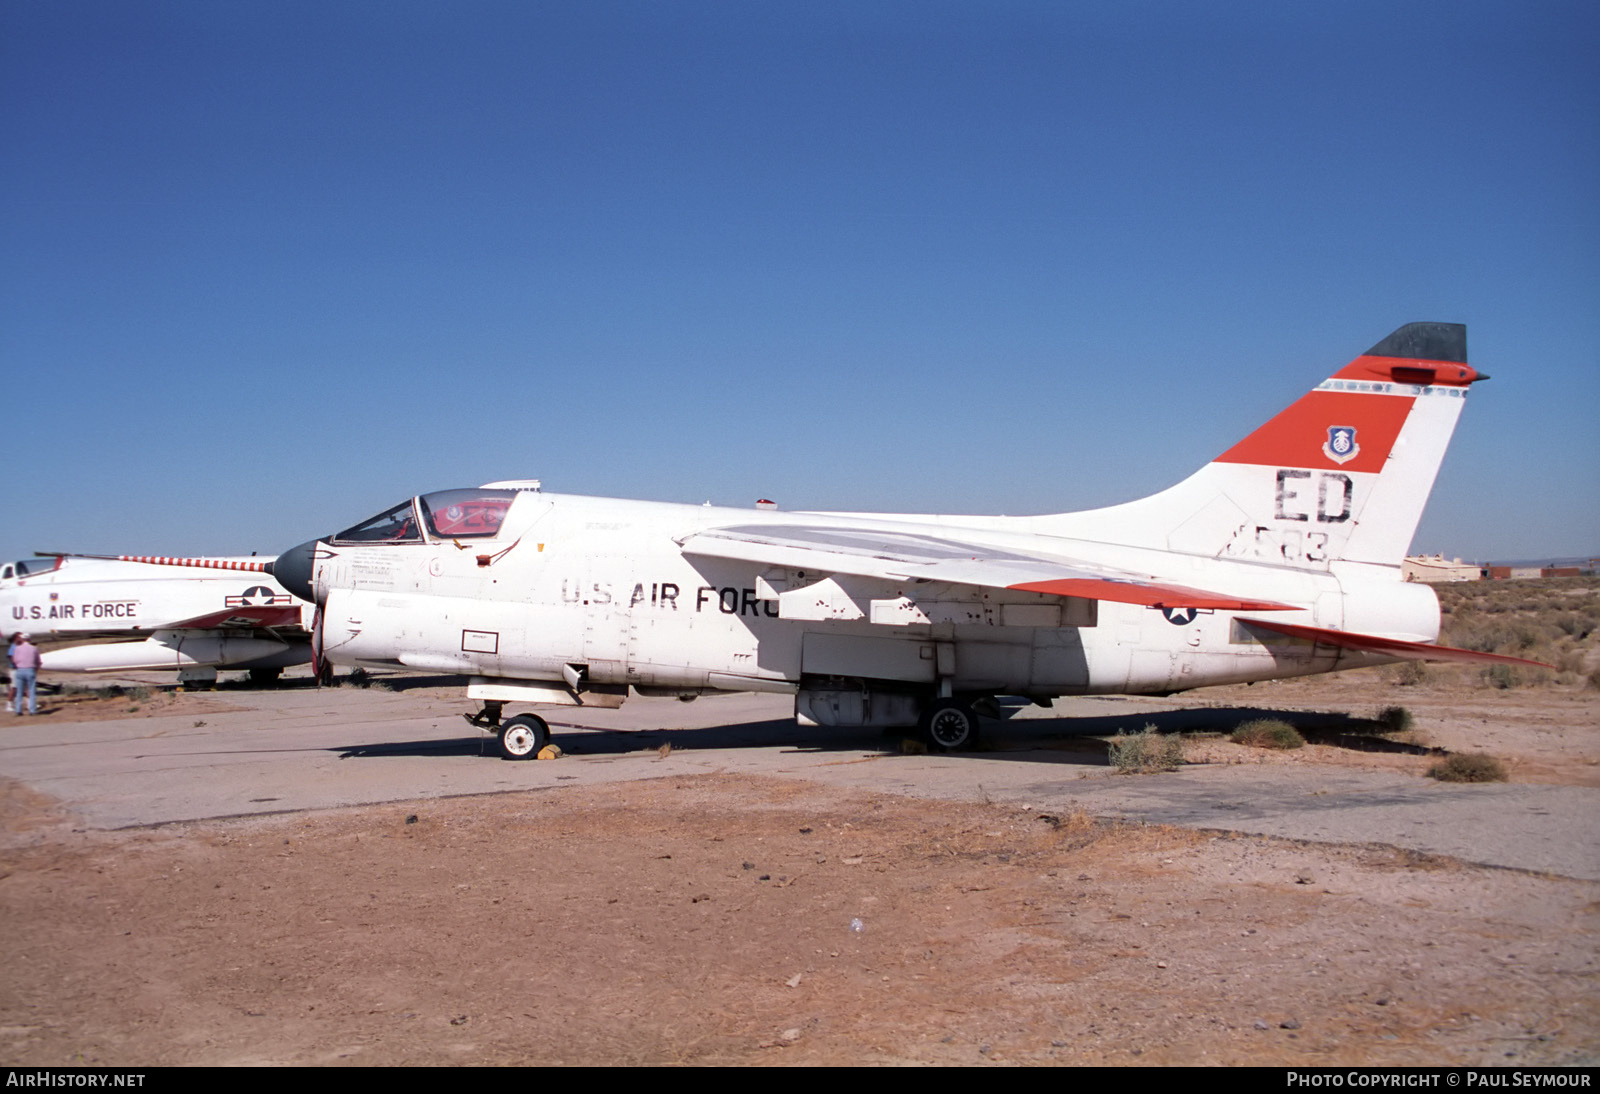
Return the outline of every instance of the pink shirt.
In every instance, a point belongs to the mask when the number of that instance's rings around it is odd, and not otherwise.
[[[12,658],[13,666],[17,669],[32,669],[37,670],[40,666],[40,652],[37,647],[29,643],[20,643],[12,649]]]

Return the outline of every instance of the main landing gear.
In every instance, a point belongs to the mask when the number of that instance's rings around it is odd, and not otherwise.
[[[535,758],[549,742],[549,725],[537,715],[523,714],[507,720],[501,725],[499,733],[499,747],[502,758],[509,760],[526,760]]]
[[[949,752],[972,750],[977,747],[979,739],[978,717],[971,703],[952,698],[940,698],[931,703],[923,713],[919,727],[924,738],[935,748]]]
[[[503,701],[484,701],[483,708],[475,714],[463,714],[464,718],[471,724],[488,732],[496,734],[499,752],[502,758],[508,760],[527,760],[535,758],[550,743],[549,725],[537,715],[523,714],[501,721]]]
[[[489,731],[496,731],[501,723],[501,718],[504,702],[492,701],[485,701],[482,709],[475,714],[463,714],[464,718],[473,726]]]

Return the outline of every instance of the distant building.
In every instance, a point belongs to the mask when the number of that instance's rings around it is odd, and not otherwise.
[[[1440,553],[1433,556],[1410,556],[1405,559],[1402,568],[1403,580],[1410,582],[1441,583],[1476,581],[1485,576],[1483,568],[1475,563],[1468,563],[1459,558],[1447,561]]]
[[[1494,580],[1517,579],[1530,579],[1575,576],[1594,572],[1579,566],[1491,566],[1486,568],[1486,576]]]

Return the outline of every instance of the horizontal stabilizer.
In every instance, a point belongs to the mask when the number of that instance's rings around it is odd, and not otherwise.
[[[1293,637],[1349,649],[1370,652],[1405,660],[1516,664],[1546,668],[1555,668],[1542,662],[1495,654],[1390,638],[1266,620],[1240,620],[1244,625]]]

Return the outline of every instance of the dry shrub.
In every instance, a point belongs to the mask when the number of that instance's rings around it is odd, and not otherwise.
[[[1482,685],[1502,689],[1576,683],[1585,675],[1584,658],[1600,644],[1600,577],[1578,577],[1475,582],[1438,587],[1443,627],[1440,644],[1520,657],[1552,664],[1556,670],[1534,667],[1497,667],[1481,674]]]
[[[1293,725],[1280,719],[1255,719],[1242,724],[1231,734],[1230,740],[1238,744],[1262,748],[1286,750],[1302,748],[1306,742]]]
[[[1395,683],[1401,686],[1412,686],[1424,683],[1428,677],[1428,668],[1425,662],[1419,661],[1405,661],[1394,669],[1393,676]]]
[[[1079,806],[1065,816],[1042,813],[1037,815],[1037,819],[1049,825],[1055,831],[1045,840],[1046,844],[1059,850],[1077,850],[1095,843],[1104,835],[1116,827],[1115,823],[1103,825]]]
[[[1493,757],[1483,753],[1462,753],[1451,755],[1445,760],[1429,768],[1427,774],[1436,780],[1450,782],[1467,782],[1474,783],[1507,781],[1507,774],[1503,765]]]
[[[1589,613],[1582,613],[1573,612],[1562,615],[1555,620],[1555,624],[1568,636],[1581,640],[1588,638],[1596,629],[1597,621],[1596,617]]]
[[[1582,650],[1572,649],[1560,653],[1553,659],[1559,671],[1576,675],[1582,675],[1586,662],[1586,658]]]
[[[1378,732],[1382,734],[1394,734],[1406,732],[1414,728],[1414,719],[1410,711],[1402,706],[1387,706],[1380,711],[1374,720],[1378,727]]]
[[[1509,690],[1522,686],[1522,677],[1514,666],[1506,664],[1496,664],[1484,668],[1481,673],[1481,677],[1486,686],[1502,690]]]
[[[1118,734],[1109,740],[1108,757],[1111,764],[1121,773],[1143,773],[1174,770],[1184,762],[1183,742],[1177,735],[1168,736],[1160,734],[1153,724],[1148,724],[1140,734]]]

